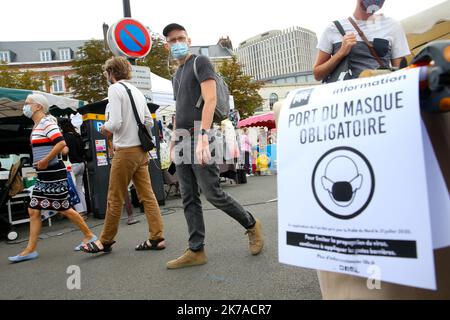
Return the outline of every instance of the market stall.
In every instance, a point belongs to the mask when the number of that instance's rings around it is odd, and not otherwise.
[[[252,171],[259,175],[271,174],[272,172],[276,172],[277,168],[276,151],[276,129],[274,112],[269,112],[267,113],[253,116],[239,121],[238,128],[251,128],[250,135],[254,136],[252,146]]]

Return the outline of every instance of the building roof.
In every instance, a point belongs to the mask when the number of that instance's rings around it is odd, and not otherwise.
[[[82,47],[87,40],[76,40],[72,41],[22,41],[0,42],[0,51],[10,51],[12,54],[11,59],[11,63],[23,63],[40,62],[40,50],[49,49],[53,51],[55,55],[53,59],[54,61],[60,60],[59,53],[59,49],[69,48],[72,50],[73,54],[76,53],[79,48]]]
[[[259,34],[244,41],[239,44],[239,47],[243,47],[251,45],[265,40],[279,35],[289,33],[295,31],[299,31],[311,34],[315,36],[316,36],[316,33],[308,29],[302,27],[296,26],[281,30],[272,30]]]
[[[191,53],[198,55],[202,54],[201,53],[201,49],[204,48],[208,48],[208,52],[209,52],[208,56],[211,58],[230,57],[233,55],[233,52],[227,48],[221,46],[216,44],[217,45],[198,46],[194,46],[190,47]]]

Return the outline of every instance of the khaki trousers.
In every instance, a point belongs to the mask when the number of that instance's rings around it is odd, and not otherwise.
[[[141,147],[133,147],[122,149],[115,151],[111,168],[108,193],[106,217],[100,240],[104,244],[111,244],[116,236],[125,200],[125,197],[129,183],[132,181],[136,189],[139,199],[143,204],[145,213],[149,227],[149,240],[156,240],[163,239],[163,222],[158,204],[156,198],[152,189],[148,167],[148,154],[143,151]]]

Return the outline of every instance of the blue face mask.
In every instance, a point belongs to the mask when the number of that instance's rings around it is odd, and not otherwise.
[[[172,56],[176,59],[182,59],[188,55],[189,49],[187,44],[186,43],[178,42],[174,44],[170,46],[170,48]]]
[[[363,5],[365,9],[371,13],[374,13],[382,8],[384,4],[385,0],[363,0]]]
[[[33,115],[33,112],[31,108],[31,105],[27,104],[25,105],[24,105],[23,109],[23,113],[26,117],[31,119]]]

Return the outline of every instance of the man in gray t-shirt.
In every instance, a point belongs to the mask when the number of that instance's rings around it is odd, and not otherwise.
[[[174,92],[174,97],[176,101],[176,127],[180,129],[186,129],[188,130],[194,128],[194,122],[200,122],[202,117],[202,108],[196,108],[195,106],[201,94],[201,89],[200,82],[204,82],[208,80],[214,80],[215,71],[209,59],[205,56],[198,56],[196,63],[196,66],[198,71],[199,81],[197,81],[194,72],[194,61],[197,56],[195,55],[190,55],[186,62],[179,67],[172,81]]]
[[[205,230],[202,208],[199,193],[199,187],[209,202],[226,213],[244,227],[249,237],[250,252],[254,255],[259,254],[263,247],[263,240],[261,222],[255,218],[220,187],[219,170],[216,164],[211,162],[210,140],[212,123],[217,100],[216,91],[215,72],[211,63],[207,57],[193,55],[189,52],[190,40],[184,27],[174,23],[165,27],[163,34],[167,39],[166,47],[174,58],[179,61],[179,67],[172,81],[176,103],[176,112],[174,128],[174,134],[171,144],[171,158],[176,164],[176,170],[182,196],[184,210],[189,232],[189,249],[180,257],[167,263],[167,269],[174,269],[205,264],[207,260],[204,248]],[[184,155],[182,163],[175,155],[174,149],[179,136],[183,137],[183,147],[188,144],[194,152],[195,160],[188,151],[188,156]],[[198,109],[195,105],[202,95],[204,103]],[[194,60],[197,69],[198,79],[194,72]]]

